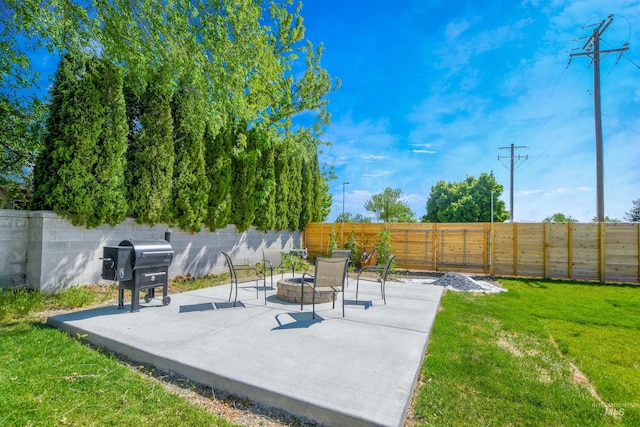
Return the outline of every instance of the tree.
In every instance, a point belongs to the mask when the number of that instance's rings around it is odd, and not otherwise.
[[[335,220],[336,223],[349,222],[354,222],[353,219],[353,215],[349,212],[342,212],[338,214]]]
[[[640,222],[640,199],[637,199],[633,201],[633,205],[632,209],[628,212],[626,212],[625,220],[629,222]]]
[[[152,76],[148,84],[144,97],[144,110],[140,122],[140,130],[133,140],[128,155],[128,176],[130,180],[128,184],[131,206],[131,213],[140,223],[153,225],[160,222],[168,222],[171,218],[172,196],[174,164],[173,121],[171,111],[171,101],[173,94],[171,78],[168,67],[161,66]]]
[[[285,197],[274,201],[285,209],[277,210],[282,228],[301,228],[308,222],[326,219],[331,205],[327,177],[317,164],[317,151],[323,126],[329,124],[328,94],[340,85],[321,66],[323,48],[305,40],[301,4],[286,0],[263,2],[244,0],[213,2],[126,0],[87,3],[76,0],[50,0],[44,8],[38,0],[9,0],[0,5],[0,45],[5,55],[0,60],[0,73],[14,61],[24,70],[30,70],[30,65],[19,44],[4,41],[19,38],[28,44],[43,46],[55,54],[95,54],[107,62],[121,66],[127,83],[125,93],[130,148],[127,152],[126,185],[131,214],[144,224],[175,220],[181,228],[196,231],[200,226],[207,180],[210,184],[205,222],[210,227],[227,226],[233,213],[244,229],[254,223],[260,227],[273,226],[274,211],[260,211],[281,191],[274,183],[282,179]],[[179,93],[189,96],[193,93],[203,94],[205,104],[200,117],[186,120],[191,124],[185,127],[177,122],[190,115]],[[206,121],[205,158],[208,180],[202,179],[200,153],[180,150],[200,138],[202,121]],[[172,117],[167,106],[175,93]],[[48,195],[48,188],[43,184],[39,196]],[[57,169],[47,170],[40,168],[44,177]],[[0,74],[0,83],[4,83],[6,74]],[[185,82],[184,75],[196,77]],[[13,70],[14,79],[22,74]],[[252,164],[238,164],[246,159]],[[43,207],[48,202],[36,200]],[[175,140],[169,144],[168,134]]]
[[[543,222],[546,223],[577,223],[578,221],[570,216],[560,213],[556,213],[551,216],[544,219]]]
[[[432,188],[426,204],[427,213],[422,218],[422,222],[491,222],[491,202],[493,193],[493,220],[497,222],[505,221],[509,217],[504,202],[498,199],[503,190],[503,186],[497,183],[493,174],[482,173],[477,180],[472,175],[461,182],[447,183],[440,181]]]
[[[253,130],[239,132],[237,136],[236,144],[232,158],[233,180],[231,212],[231,220],[236,226],[239,231],[246,231],[253,223],[254,218],[257,205],[255,195],[259,157],[259,153],[255,148],[258,143],[260,135],[254,128]],[[247,149],[240,148],[245,146]]]
[[[354,215],[349,212],[341,213],[336,217],[335,222],[339,223],[340,222],[365,223],[371,223],[371,218],[368,217],[362,214],[358,214]]]
[[[231,158],[233,145],[236,137],[234,127],[228,126],[217,134],[212,128],[214,125],[209,120],[206,127],[205,136],[207,172],[208,179],[210,183],[209,189],[208,205],[207,216],[205,220],[205,225],[212,230],[226,227],[231,222],[231,211],[233,171]]]
[[[617,223],[622,222],[619,220],[614,218],[610,218],[607,216],[605,216],[604,221],[604,222],[613,223]],[[598,222],[598,220],[597,216],[593,216],[595,217],[592,217],[592,222]]]
[[[392,189],[388,187],[381,193],[374,194],[370,200],[366,202],[364,206],[366,210],[375,214],[380,221],[387,222],[415,222],[415,215],[411,209],[401,200],[403,193],[401,189]]]
[[[73,224],[94,227],[105,222],[114,225],[123,220],[127,210],[124,188],[125,153],[127,148],[127,129],[124,99],[122,89],[123,82],[121,72],[115,65],[97,58],[80,55],[68,55],[61,61],[53,90],[54,104],[57,108],[56,114],[52,114],[48,123],[45,147],[36,166],[38,171],[34,173],[34,207],[38,209],[50,208],[70,219]]]
[[[173,138],[175,153],[175,160],[173,186],[173,218],[181,229],[196,232],[200,231],[205,218],[208,200],[209,182],[206,176],[204,136],[206,120],[206,103],[204,97],[197,89],[200,76],[198,71],[184,75],[172,99],[173,129]]]

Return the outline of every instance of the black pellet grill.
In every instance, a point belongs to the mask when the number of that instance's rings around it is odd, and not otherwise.
[[[170,243],[165,240],[124,240],[117,246],[103,246],[103,256],[102,279],[119,281],[118,305],[119,309],[125,308],[123,302],[125,289],[132,291],[131,313],[139,311],[139,295],[141,290],[147,290],[144,300],[148,303],[155,297],[155,289],[159,287],[163,288],[163,296],[162,301],[163,305],[168,305],[171,300],[168,294],[168,269],[173,259],[174,253]]]

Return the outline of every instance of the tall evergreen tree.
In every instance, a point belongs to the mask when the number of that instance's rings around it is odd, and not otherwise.
[[[288,172],[289,170],[289,189],[287,202],[288,206],[287,217],[288,215],[288,224],[287,228],[291,230],[295,230],[299,229],[300,214],[302,209],[302,196],[301,192],[302,188],[302,163],[303,165],[301,149],[304,148],[299,146],[294,149],[291,149],[288,157],[289,163]]]
[[[275,203],[275,194],[277,190],[275,178],[275,169],[274,148],[271,146],[261,150],[261,157],[258,172],[258,180],[255,191],[257,204],[256,209],[254,223],[259,230],[269,230],[274,228],[277,213]]]
[[[275,230],[284,230],[289,228],[289,208],[290,210],[289,202],[290,198],[289,194],[291,190],[290,171],[290,164],[289,157],[291,154],[287,149],[286,145],[283,142],[276,150],[275,169],[276,183],[278,191],[276,193],[275,200],[276,210],[278,213],[275,223]]]
[[[196,232],[200,231],[206,215],[209,186],[209,182],[206,176],[205,166],[204,137],[206,117],[206,102],[198,87],[199,76],[195,74],[184,76],[173,98],[172,104],[175,156],[173,191],[173,219],[181,229]]]
[[[173,92],[171,77],[167,68],[161,67],[152,76],[147,86],[144,97],[144,111],[141,118],[139,131],[133,139],[129,157],[128,170],[131,212],[138,222],[151,225],[166,221],[170,218],[170,212],[174,163],[173,130],[173,122],[171,112],[171,100]]]
[[[66,97],[75,82],[73,69],[77,67],[76,61],[72,55],[63,56],[58,66],[50,93],[51,102],[50,107],[50,113],[47,122],[44,140],[44,145],[36,160],[33,175],[33,195],[31,201],[31,210],[51,210],[52,206],[49,195],[56,180],[57,166],[54,162],[53,154],[56,147],[56,142],[63,137],[60,124],[62,119],[64,105],[66,101]]]
[[[232,181],[233,183],[232,154],[232,148],[235,143],[236,136],[234,127],[230,124],[218,131],[211,121],[207,121],[205,136],[207,175],[210,184],[209,189],[207,215],[205,219],[205,225],[212,230],[226,227],[231,221]]]
[[[127,209],[123,183],[127,130],[124,101],[122,91],[122,77],[118,68],[102,60],[81,55],[67,55],[61,61],[53,94],[52,113],[49,121],[45,147],[37,167],[35,186],[34,208],[51,208],[77,225],[97,226],[105,222],[115,224],[123,220]]]
[[[253,223],[255,217],[256,205],[256,199],[255,195],[259,155],[255,147],[258,143],[259,139],[259,133],[254,130],[247,130],[238,132],[236,144],[232,161],[234,178],[232,187],[233,201],[231,209],[231,219],[239,231],[246,231]]]
[[[101,103],[103,107],[102,126],[97,145],[98,156],[94,171],[97,187],[94,194],[94,217],[90,224],[96,226],[104,222],[114,226],[123,221],[128,209],[126,198],[125,176],[128,127],[126,117],[126,107],[123,92],[123,78],[121,69],[110,62],[101,61],[97,87],[101,95]]]

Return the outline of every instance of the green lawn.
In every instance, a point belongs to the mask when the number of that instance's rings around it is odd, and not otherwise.
[[[443,298],[441,311],[436,318],[422,373],[422,380],[413,414],[418,423],[429,425],[623,425],[640,426],[640,287],[593,284],[582,284],[536,280],[500,280],[509,292],[488,295],[448,292]]]

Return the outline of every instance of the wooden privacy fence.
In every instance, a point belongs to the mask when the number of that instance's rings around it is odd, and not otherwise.
[[[337,232],[337,247],[342,248],[352,232],[360,245],[378,243],[380,232],[386,227],[389,231],[398,267],[402,268],[435,271],[456,271],[494,275],[636,283],[640,283],[640,223],[391,223],[387,224],[375,223],[312,223],[307,225],[304,235],[304,242],[311,258],[326,254],[333,229]]]

